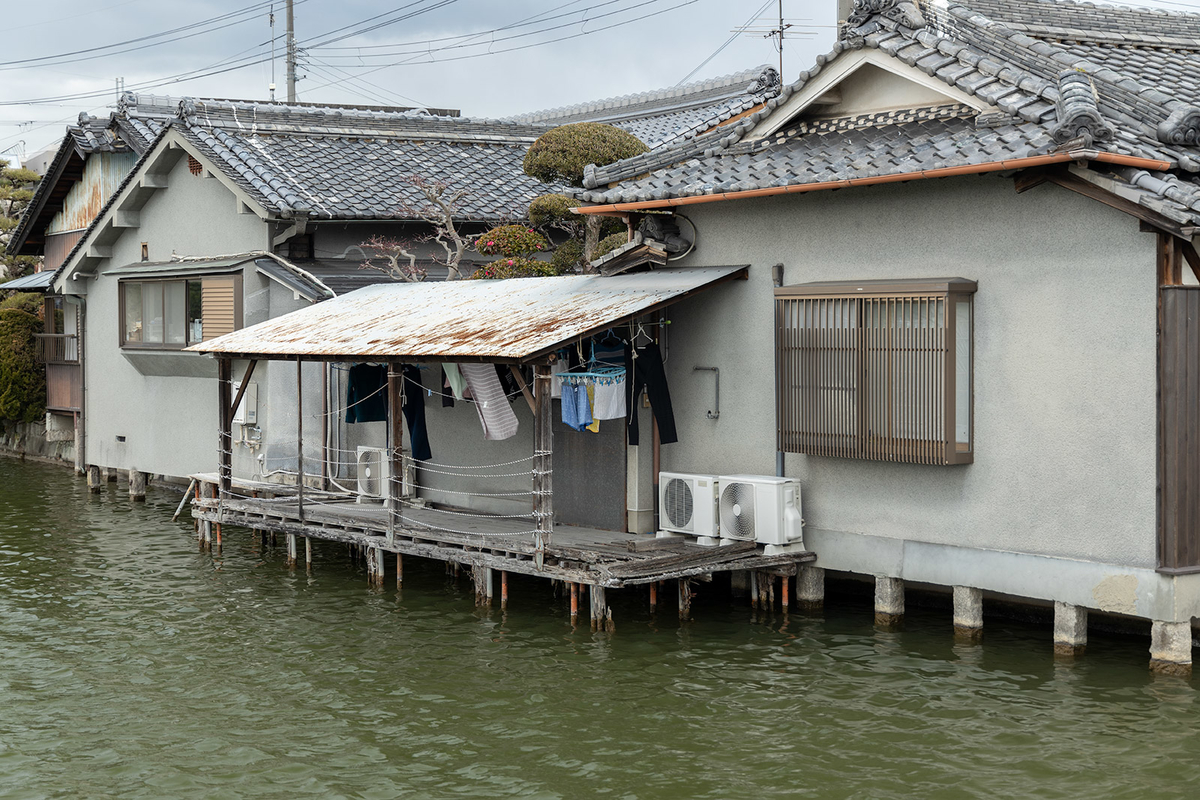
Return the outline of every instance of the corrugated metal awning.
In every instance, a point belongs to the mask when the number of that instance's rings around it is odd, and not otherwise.
[[[44,292],[51,284],[55,272],[51,270],[35,273],[0,284],[0,290],[17,290],[27,292]]]
[[[520,279],[384,284],[371,286],[194,346],[188,350],[249,358],[303,358],[327,360],[422,360],[519,362],[536,359],[565,344],[679,300],[699,290],[745,274],[746,265],[703,268],[677,268],[608,277],[594,275]]]

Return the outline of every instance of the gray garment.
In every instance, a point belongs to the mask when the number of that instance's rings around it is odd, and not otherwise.
[[[442,364],[448,382],[453,396],[457,400],[463,400],[464,396],[463,391],[465,384],[464,380],[456,363],[447,362]]]
[[[491,364],[471,364],[464,363],[457,365],[469,388],[487,440],[501,440],[509,438],[517,434],[519,422],[500,383],[495,366]]]

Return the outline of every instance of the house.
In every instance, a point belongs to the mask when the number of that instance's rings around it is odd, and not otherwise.
[[[801,598],[819,599],[824,569],[875,577],[877,613],[887,620],[903,613],[905,584],[953,587],[956,627],[979,630],[983,594],[1054,605],[1056,650],[1075,652],[1085,644],[1088,610],[1150,622],[1152,665],[1167,671],[1190,670],[1193,622],[1200,613],[1200,537],[1194,430],[1200,420],[1195,329],[1200,270],[1194,239],[1200,225],[1200,90],[1194,79],[1200,43],[1200,15],[1053,0],[949,0],[945,3],[860,0],[847,9],[837,45],[761,109],[721,128],[623,162],[590,168],[580,197],[592,205],[585,212],[626,217],[634,227],[651,214],[684,216],[697,231],[696,247],[680,266],[750,262],[749,280],[685,301],[672,310],[669,365],[679,442],[662,448],[661,470],[674,473],[787,475],[803,484],[804,542],[819,558],[799,579]],[[713,415],[713,375],[699,367],[720,369],[720,410]]]
[[[373,235],[412,240],[431,232],[418,211],[427,203],[413,176],[467,192],[454,209],[463,233],[470,236],[503,221],[522,218],[532,197],[561,188],[539,184],[521,171],[525,149],[556,122],[470,120],[451,110],[387,109],[125,96],[108,121],[89,120],[72,130],[20,231],[23,253],[45,253],[50,303],[70,312],[47,316],[64,322],[44,337],[54,427],[78,432],[77,465],[178,477],[216,468],[208,433],[216,420],[212,394],[199,388],[216,375],[211,361],[181,351],[187,345],[386,279],[385,275],[360,268],[366,255],[361,244]],[[641,131],[663,116],[684,135],[759,106],[779,89],[773,71],[761,69],[635,98],[636,112],[621,121]],[[252,379],[252,419],[240,420],[236,449],[239,474],[286,480],[297,448],[291,431],[272,430],[271,411],[294,404],[296,388],[292,378],[275,380],[265,365]],[[345,473],[356,447],[326,413],[306,438],[313,448],[311,474],[335,478]],[[344,394],[337,369],[312,367],[303,384],[317,398]],[[593,115],[611,116],[615,105],[631,106],[629,98],[595,103]],[[382,437],[381,425],[349,429],[365,440]],[[102,175],[101,191],[89,193],[92,182],[75,178],[76,173]],[[89,205],[62,209],[62,197],[86,196]],[[427,242],[421,254],[431,259],[439,248]]]

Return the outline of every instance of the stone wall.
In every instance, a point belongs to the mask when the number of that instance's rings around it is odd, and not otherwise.
[[[46,426],[43,422],[25,423],[0,422],[0,454],[13,456],[30,457],[60,463],[73,467],[75,459],[75,444],[73,434],[67,437],[62,436],[60,432],[53,432],[48,436]]]

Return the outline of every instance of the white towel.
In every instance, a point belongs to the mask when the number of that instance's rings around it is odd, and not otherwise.
[[[501,440],[509,438],[517,434],[519,422],[512,409],[498,378],[495,366],[491,364],[475,364],[459,363],[459,370],[469,388],[487,440]]]
[[[622,377],[619,381],[600,379],[595,382],[594,391],[594,399],[592,411],[594,418],[600,420],[622,419],[626,417],[626,380]]]
[[[561,398],[562,394],[562,386],[561,375],[567,368],[567,364],[565,359],[560,359],[551,365],[551,398]]]

